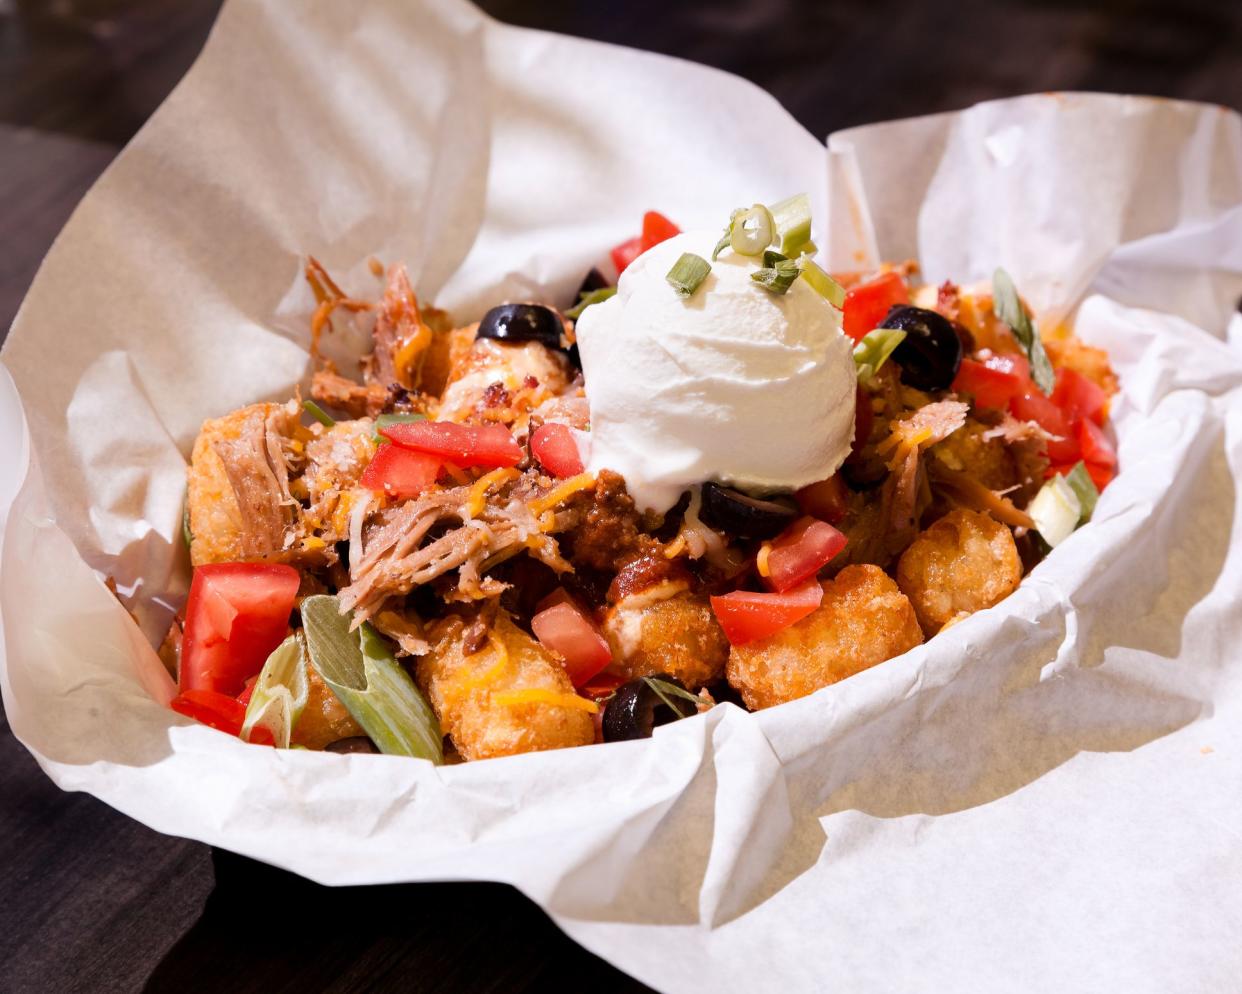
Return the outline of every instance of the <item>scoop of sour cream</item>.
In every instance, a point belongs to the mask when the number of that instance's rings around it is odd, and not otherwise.
[[[760,260],[726,251],[711,266],[711,272],[690,297],[681,297],[664,278],[681,254],[689,251],[709,261],[718,234],[693,231],[663,242],[636,259],[622,274],[615,297],[586,309],[576,325],[591,417],[590,443],[584,443],[584,461],[593,473],[606,468],[622,474],[639,508],[666,512],[689,486],[711,480],[753,492],[795,489],[830,477],[849,454],[853,432],[856,376],[851,341],[841,332],[840,313],[800,277],[785,294],[773,294],[751,279]]]

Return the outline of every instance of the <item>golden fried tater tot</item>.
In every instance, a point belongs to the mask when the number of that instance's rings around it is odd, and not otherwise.
[[[470,760],[588,744],[595,740],[591,703],[578,696],[562,665],[549,651],[514,625],[505,612],[499,611],[478,652],[466,653],[478,634],[457,616],[438,623],[431,634],[433,649],[416,663],[417,681],[428,695],[444,729],[464,759]]]
[[[751,709],[760,709],[797,699],[907,651],[922,642],[922,633],[910,603],[884,571],[873,565],[849,565],[833,579],[824,583],[824,602],[811,615],[768,638],[731,648],[726,675]]]
[[[319,675],[314,666],[308,665],[306,671],[308,686],[308,695],[306,705],[293,730],[291,740],[293,744],[320,751],[335,741],[366,735],[363,730],[342,703]]]
[[[958,509],[941,518],[920,534],[901,556],[897,568],[897,583],[910,600],[925,632],[930,636],[963,613],[967,614],[994,605],[1016,588],[1022,577],[1021,561],[1009,528],[980,512]]]
[[[190,550],[193,565],[248,560],[282,561],[286,559],[295,515],[289,495],[288,472],[281,450],[298,424],[297,406],[262,403],[242,408],[221,418],[205,421],[195,442],[187,475],[189,524],[193,537]]]
[[[627,679],[666,673],[678,678],[687,688],[696,689],[721,678],[730,648],[705,596],[695,594],[676,581],[666,581],[625,597],[608,611],[603,628],[616,661],[613,668]]]

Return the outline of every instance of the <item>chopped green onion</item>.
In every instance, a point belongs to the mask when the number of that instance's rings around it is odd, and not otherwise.
[[[241,737],[249,742],[254,728],[263,727],[270,731],[278,748],[289,748],[292,732],[306,705],[309,689],[306,671],[307,663],[304,636],[298,632],[285,639],[269,656],[254,685],[241,730]]]
[[[775,224],[768,208],[760,203],[731,219],[730,234],[730,245],[734,252],[746,256],[757,256],[773,243],[775,235]]]
[[[681,297],[689,297],[698,289],[710,272],[711,266],[704,258],[692,253],[683,253],[675,263],[666,276],[667,281]]]
[[[902,329],[876,328],[866,334],[853,349],[853,355],[856,367],[858,382],[865,385],[870,381],[905,338],[907,333]]]
[[[578,303],[565,312],[565,316],[575,320],[579,318],[585,309],[597,303],[601,303],[615,295],[618,289],[614,285],[580,293]]]
[[[1038,332],[1029,313],[1020,298],[1012,279],[1004,269],[998,267],[993,274],[993,308],[998,318],[1009,326],[1029,359],[1032,379],[1044,394],[1051,394],[1055,384],[1055,374]]]
[[[730,247],[734,223],[739,216],[744,213],[744,209],[736,208],[730,214],[729,221],[721,237],[716,244],[711,257],[711,261],[716,261],[720,253],[726,248]]]
[[[1087,470],[1085,463],[1080,460],[1065,477],[1067,483],[1078,498],[1081,506],[1080,525],[1090,520],[1099,498],[1099,491]]]
[[[303,409],[323,425],[329,428],[333,427],[336,423],[334,419],[329,415],[313,400],[307,399],[302,402]]]
[[[662,702],[680,718],[684,718],[696,713],[700,705],[706,703],[701,697],[695,695],[675,684],[657,677],[642,677],[643,682],[659,697]],[[690,702],[693,706],[692,710],[685,712],[673,702],[672,698],[680,698]]]
[[[310,662],[382,753],[425,758],[437,764],[443,761],[441,728],[427,700],[404,669],[399,665],[381,637],[366,623],[351,633],[349,616],[341,615],[338,598],[328,595],[315,595],[305,599],[300,608]]]
[[[807,256],[803,256],[798,262],[804,280],[831,304],[839,310],[843,308],[845,297],[845,291],[833,277]]]
[[[1032,519],[1038,532],[1049,545],[1054,548],[1066,539],[1078,526],[1082,512],[1082,506],[1073,488],[1058,474],[1048,480],[1027,507],[1027,513]]]
[[[818,251],[818,246],[812,241],[809,240],[802,245],[797,254],[802,257],[815,255]]]
[[[778,294],[786,293],[801,273],[797,263],[778,252],[766,250],[763,257],[764,267],[751,274],[751,279],[773,293]]]
[[[810,242],[811,232],[811,209],[808,194],[800,193],[770,206],[770,212],[774,222],[781,253],[788,257],[793,258],[801,253],[804,245]]]
[[[182,536],[187,548],[190,547],[193,541],[193,535],[190,524],[190,513],[188,503],[188,490],[183,504],[182,527]]]
[[[426,420],[426,415],[414,413],[388,413],[379,415],[374,422],[372,437],[377,444],[383,444],[389,440],[381,434],[382,429],[395,424],[406,424]]]

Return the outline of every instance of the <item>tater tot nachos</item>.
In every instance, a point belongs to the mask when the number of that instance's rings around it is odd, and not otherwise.
[[[349,752],[382,752],[448,763],[650,736],[654,728],[727,702],[754,711],[800,698],[893,658],[1012,593],[1032,566],[1085,521],[1117,467],[1106,415],[1118,384],[1104,353],[1077,340],[1067,327],[1041,328],[1003,269],[989,283],[924,285],[914,262],[832,275],[816,264],[807,196],[733,211],[722,230],[683,233],[662,214],[647,212],[639,235],[611,250],[616,281],[592,269],[573,303],[502,301],[468,325],[419,300],[404,267],[375,264],[376,294],[351,298],[313,258],[304,271],[315,301],[308,334],[314,369],[309,397],[254,404],[205,421],[191,452],[184,533],[193,569],[190,592],[160,651],[179,688],[174,710],[255,744]],[[322,356],[322,345],[348,322],[365,331],[373,344],[352,378]]]

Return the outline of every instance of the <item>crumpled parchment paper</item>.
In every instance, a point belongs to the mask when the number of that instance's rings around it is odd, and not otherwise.
[[[1050,93],[835,134],[825,147],[754,86],[722,73],[657,56],[500,26],[461,2],[325,4],[232,0],[195,68],[84,201],[51,251],[8,338],[0,377],[1,687],[11,728],[64,790],[85,790],[158,830],[203,840],[332,884],[480,878],[516,884],[578,941],[661,990],[1196,991],[1233,989],[1242,973],[1242,524],[1242,322],[1228,317],[1242,288],[1242,124],[1224,108],[1135,98]],[[152,649],[189,574],[179,537],[185,458],[201,420],[260,399],[285,398],[307,374],[307,297],[296,285],[303,253],[314,253],[356,294],[377,292],[365,260],[407,261],[419,295],[468,320],[499,299],[536,296],[567,303],[583,272],[655,207],[689,228],[721,225],[731,207],[810,190],[825,262],[843,270],[882,258],[919,257],[929,280],[980,281],[1002,263],[1046,320],[1072,320],[1083,339],[1108,349],[1123,382],[1113,413],[1122,469],[1095,514],[1007,599],[905,655],[798,702],[751,716],[730,706],[660,729],[652,740],[440,768],[404,759],[251,748],[165,710],[172,688]],[[143,625],[138,628],[100,582],[111,574]]]

